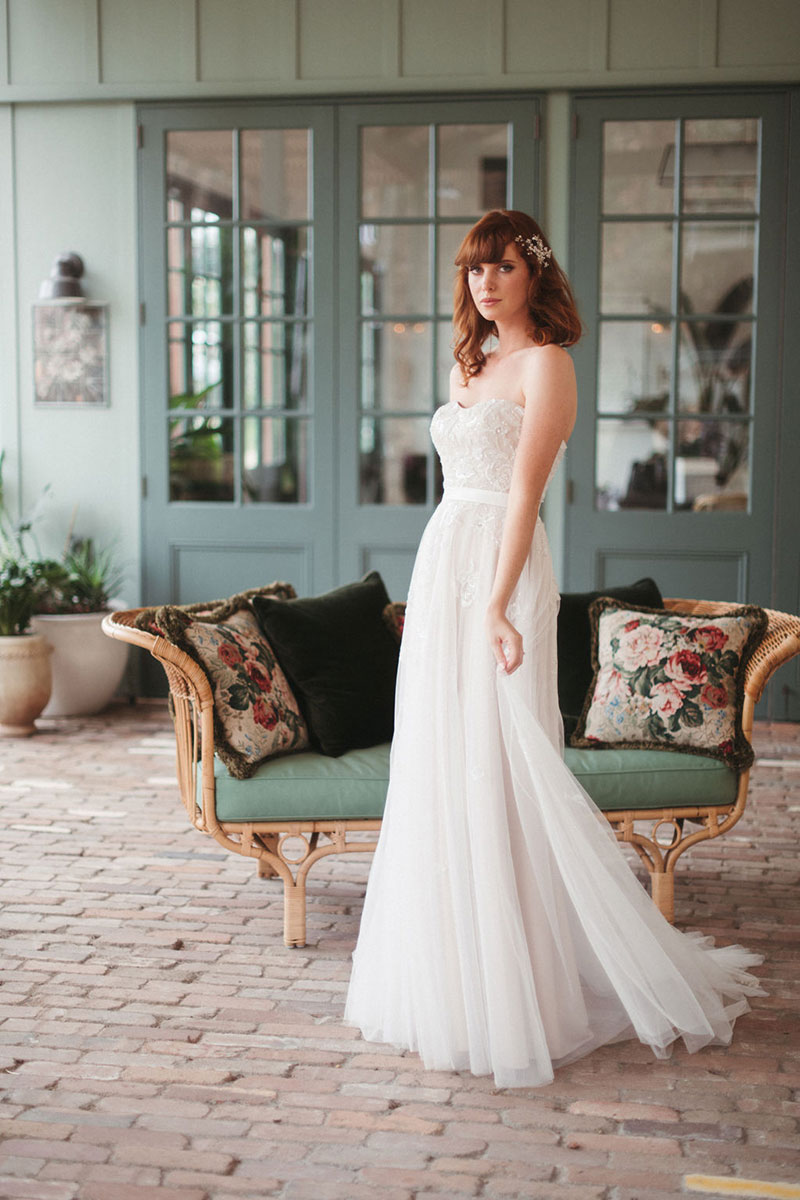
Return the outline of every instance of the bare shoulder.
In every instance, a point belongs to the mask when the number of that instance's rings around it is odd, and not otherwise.
[[[577,407],[577,388],[574,367],[571,356],[563,347],[551,344],[526,350],[522,367],[521,384],[525,402],[527,424],[540,436],[542,429],[552,429],[554,437],[560,440],[568,440],[576,419]]]
[[[550,378],[556,381],[565,382],[575,377],[573,361],[569,353],[564,347],[551,343],[546,345],[529,347],[522,354],[522,370],[524,379],[540,381],[544,378]]]

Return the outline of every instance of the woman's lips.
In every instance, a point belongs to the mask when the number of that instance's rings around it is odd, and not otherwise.
[[[500,301],[496,298],[485,298],[480,301],[481,304],[486,305],[492,305],[497,303]]]

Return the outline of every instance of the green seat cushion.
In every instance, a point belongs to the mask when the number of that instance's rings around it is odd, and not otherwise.
[[[736,771],[721,760],[704,756],[657,749],[588,749],[567,747],[565,754],[566,764],[602,810],[607,812],[628,809],[657,809],[665,807],[691,807],[699,804],[724,805],[733,803],[737,791],[738,777]]]
[[[374,747],[350,751],[336,758],[308,751],[266,760],[247,781],[231,778],[221,761],[215,760],[217,817],[224,822],[378,818],[382,817],[389,774],[389,744]],[[672,751],[624,749],[582,749],[567,747],[565,762],[603,811],[689,807],[699,804],[723,805],[733,803],[737,788],[737,773],[720,760]]]
[[[261,764],[248,780],[238,780],[230,776],[222,763],[215,758],[216,800],[217,817],[221,821],[263,821],[338,818],[336,819],[382,818],[389,775],[389,743],[350,751],[336,757],[310,752],[303,752],[272,758]]]

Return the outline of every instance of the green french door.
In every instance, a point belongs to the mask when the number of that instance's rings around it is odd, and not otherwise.
[[[333,215],[329,200],[334,181],[333,116],[330,110],[216,105],[212,109],[183,106],[141,109],[140,185],[142,290],[144,592],[147,599],[180,602],[218,597],[275,579],[289,579],[301,593],[334,576],[335,515],[330,502],[334,476],[334,412],[331,373],[324,351],[334,343]]]
[[[579,98],[575,103],[571,259],[573,280],[587,333],[574,352],[579,383],[580,415],[569,449],[569,501],[566,516],[565,591],[610,586],[652,574],[665,595],[773,603],[774,482],[779,430],[779,359],[784,228],[784,96],[756,91],[751,93]]]
[[[537,207],[537,101],[504,99],[432,103],[143,105],[140,109],[140,197],[144,596],[149,601],[186,602],[220,596],[276,579],[288,579],[302,595],[322,591],[377,567],[394,597],[404,598],[419,534],[441,491],[427,429],[436,404],[443,400],[451,356],[453,257],[464,232],[488,207]]]

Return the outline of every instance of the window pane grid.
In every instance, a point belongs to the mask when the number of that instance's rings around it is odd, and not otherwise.
[[[753,421],[752,359],[756,314],[753,274],[758,242],[757,193],[749,210],[739,203],[724,207],[714,197],[744,196],[758,148],[725,141],[727,121],[710,122],[718,142],[708,148],[694,128],[690,156],[687,150],[687,128],[693,124],[682,119],[671,122],[610,122],[604,133],[604,211],[601,218],[602,244],[597,400],[596,501],[599,508],[655,508],[670,512],[688,507],[711,508],[717,506],[695,490],[702,485],[726,490],[720,507],[747,507],[749,428]],[[659,254],[651,232],[671,229],[670,255]],[[731,164],[725,176],[701,175],[707,159]],[[672,211],[653,201],[668,183],[672,190]],[[668,359],[654,362],[659,336],[669,337]],[[627,326],[637,343],[625,334],[615,361],[613,340]],[[658,158],[657,184],[640,165],[644,153],[650,173]],[[709,456],[713,450],[726,458],[713,473]],[[669,268],[668,304],[658,297]],[[619,479],[620,462],[628,465],[627,491]],[[617,159],[606,161],[609,145],[615,145]],[[669,362],[664,389],[658,380]],[[634,382],[625,384],[626,363]]]
[[[508,205],[510,125],[433,123],[411,126],[362,126],[360,144],[360,193],[358,235],[360,253],[359,402],[360,503],[365,504],[432,503],[441,493],[441,480],[436,473],[436,456],[426,432],[433,410],[445,399],[451,340],[453,257],[462,237],[485,209]]]
[[[304,202],[302,219],[282,216],[281,188],[310,192],[310,161],[301,162],[309,131],[233,130],[207,135],[181,131],[167,133],[167,321],[169,421],[170,499],[234,503],[307,503],[310,493],[311,402],[308,394],[312,320],[309,303],[312,214]],[[280,145],[284,156],[275,172],[272,158]],[[280,171],[293,175],[287,184]]]

